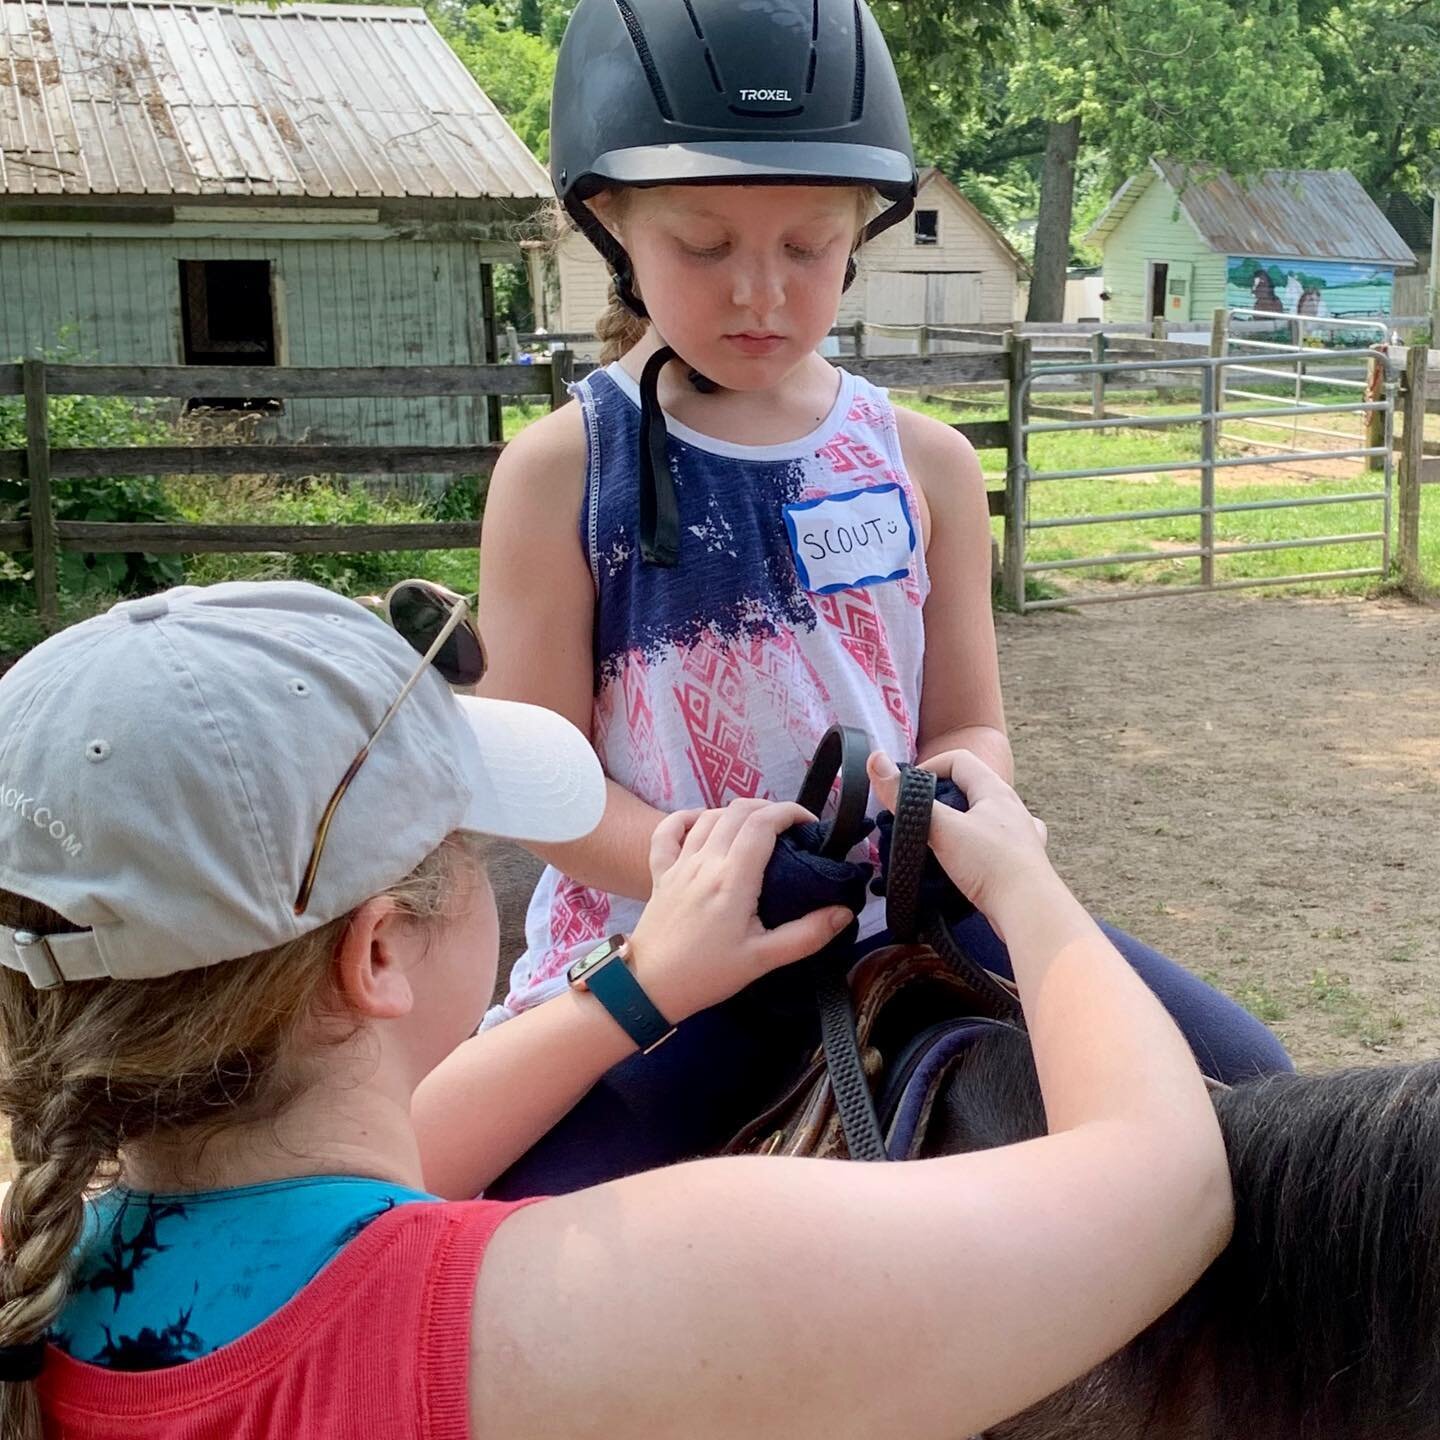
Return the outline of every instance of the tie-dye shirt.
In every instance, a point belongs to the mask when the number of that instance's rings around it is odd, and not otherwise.
[[[671,569],[643,565],[637,541],[638,386],[614,364],[575,386],[586,427],[588,463],[581,527],[595,588],[593,742],[611,778],[663,812],[724,805],[736,797],[794,798],[819,738],[836,722],[860,728],[895,757],[915,753],[924,648],[922,608],[929,588],[914,489],[903,464],[893,408],[885,392],[842,370],[835,405],[812,434],[784,445],[748,446],[720,441],[669,420],[669,451],[680,515],[680,563]],[[562,991],[569,962],[609,934],[633,929],[641,903],[580,885],[553,868],[545,870],[528,908],[526,953],[513,967],[510,996],[486,1018],[491,1024]],[[883,902],[874,901],[862,917],[862,937],[883,928]]]
[[[157,1194],[114,1187],[87,1200],[83,1235],[75,1250],[69,1294],[48,1338],[74,1358],[116,1370],[141,1371],[168,1368],[208,1355],[255,1329],[287,1303],[375,1219],[400,1205],[436,1201],[434,1196],[391,1183],[355,1176],[315,1176],[213,1191]]]

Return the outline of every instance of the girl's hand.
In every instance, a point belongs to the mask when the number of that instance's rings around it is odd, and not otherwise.
[[[1059,883],[1045,853],[1046,835],[1044,823],[1032,817],[1014,790],[977,756],[963,749],[930,758],[923,767],[954,782],[968,799],[968,810],[961,812],[940,804],[934,805],[929,839],[930,847],[956,887],[1001,931],[1000,915],[1016,903],[1033,903],[1037,888]],[[869,756],[868,771],[881,805],[892,810],[897,800],[899,773],[889,757],[878,751]]]
[[[672,1024],[724,1000],[764,974],[820,950],[854,918],[843,906],[822,909],[772,930],[763,928],[756,911],[761,883],[777,837],[792,826],[816,818],[796,804],[739,799],[723,810],[687,811],[669,815],[655,830],[651,848],[652,895],[630,941],[630,966],[660,1010]]]

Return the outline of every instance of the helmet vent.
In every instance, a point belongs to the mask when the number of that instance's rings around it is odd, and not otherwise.
[[[628,0],[613,0],[626,26],[662,117],[668,121],[673,121],[675,117],[641,26]]]
[[[805,89],[807,94],[813,93],[816,74],[818,57],[816,47],[812,44],[809,56],[806,85]]]
[[[865,89],[865,60],[864,37],[860,4],[860,0],[854,0],[854,18],[856,49],[855,79],[852,103],[851,122],[858,121],[863,117]]]
[[[820,25],[820,0],[813,0],[812,9],[812,54],[818,41]]]
[[[805,113],[803,105],[785,110],[761,110],[731,105],[729,109],[734,114],[742,117],[768,120],[794,118]]]
[[[705,44],[704,57],[714,88],[719,95],[725,93],[722,79],[710,47]],[[705,42],[706,37],[692,0],[683,0],[688,15],[697,39]]]

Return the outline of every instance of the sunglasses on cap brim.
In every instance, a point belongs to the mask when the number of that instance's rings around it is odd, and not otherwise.
[[[477,622],[468,609],[475,596],[464,597],[435,582],[409,578],[396,584],[382,596],[361,597],[361,603],[380,611],[396,631],[421,655],[428,654],[440,633],[448,627],[458,603],[467,607],[430,662],[451,686],[475,686],[486,672],[487,658]]]
[[[296,916],[306,913],[313,890],[331,824],[342,799],[380,736],[409,694],[432,665],[451,686],[474,686],[485,674],[486,658],[478,627],[469,610],[469,600],[431,581],[407,580],[398,583],[382,597],[368,597],[361,601],[381,611],[395,629],[420,655],[419,665],[399,692],[345,772],[322,813],[294,906]]]

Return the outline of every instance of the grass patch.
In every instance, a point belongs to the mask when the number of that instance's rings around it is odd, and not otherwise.
[[[467,509],[473,514],[478,503],[474,486],[459,486],[440,502],[374,494],[358,483],[323,478],[298,484],[278,482],[265,476],[215,477],[179,476],[166,480],[167,492],[185,519],[195,523],[354,524],[409,523],[461,518]],[[234,553],[185,557],[187,583],[207,584],[236,580],[298,580],[321,584],[350,596],[382,591],[398,579],[414,576],[431,579],[462,592],[474,591],[477,561],[474,547],[456,550],[359,552],[346,554]]]
[[[1261,981],[1244,981],[1239,983],[1226,979],[1213,969],[1202,972],[1200,978],[1217,990],[1227,994],[1256,1018],[1267,1024],[1284,1021],[1290,1013],[1290,1008],[1283,999]]]
[[[1263,983],[1252,982],[1230,989],[1231,996],[1256,1018],[1267,1024],[1280,1022],[1286,1019],[1289,1011],[1285,1003]]]
[[[537,401],[520,400],[505,404],[502,408],[502,426],[504,439],[508,441],[514,438],[516,434],[550,412],[550,404]]]
[[[1328,1016],[1331,1028],[1337,1036],[1356,1039],[1369,1049],[1381,1049],[1405,1028],[1405,1018],[1397,1012],[1380,1007],[1354,991],[1349,977],[1318,967],[1312,974],[1307,998],[1310,1004]]]

